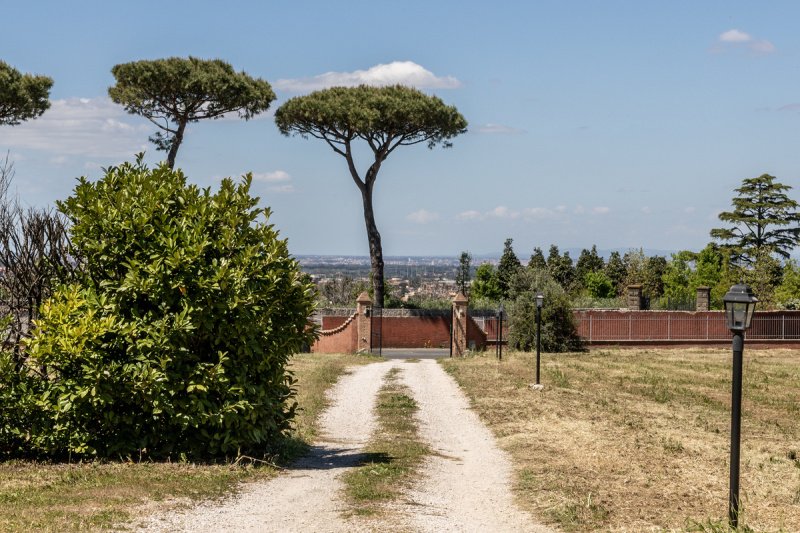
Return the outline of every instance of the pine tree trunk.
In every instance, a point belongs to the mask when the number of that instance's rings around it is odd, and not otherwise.
[[[373,290],[373,307],[379,308],[383,308],[384,292],[384,260],[383,262],[381,239],[380,234],[375,223],[372,201],[372,186],[368,185],[362,189],[362,194],[365,222],[370,252],[371,272],[371,279]]]

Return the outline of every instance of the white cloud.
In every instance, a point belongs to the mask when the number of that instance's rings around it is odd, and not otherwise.
[[[725,46],[744,46],[751,51],[760,54],[766,54],[774,52],[776,49],[773,43],[764,39],[757,39],[747,33],[737,29],[731,29],[724,32],[718,36],[718,41]],[[715,50],[720,51],[720,48],[715,48]]]
[[[683,209],[684,213],[688,214],[692,214],[696,212],[696,208],[691,206],[688,206]]]
[[[254,181],[267,182],[282,182],[291,180],[290,174],[285,171],[281,170],[276,170],[276,171],[260,173],[253,173],[252,177]]]
[[[750,44],[750,49],[755,52],[767,54],[775,51],[775,47],[770,41],[764,40],[760,40],[754,42]]]
[[[737,29],[731,29],[720,34],[719,39],[720,42],[736,43],[747,42],[752,41],[752,37],[747,33],[741,31]]]
[[[412,222],[419,224],[427,224],[439,220],[440,216],[438,213],[428,211],[424,209],[419,210],[411,213],[406,216],[406,219]]]
[[[488,216],[496,218],[507,219],[514,219],[519,218],[520,214],[518,211],[514,211],[505,206],[498,206],[488,212]]]
[[[520,129],[505,125],[492,123],[488,123],[479,126],[473,130],[479,133],[490,134],[518,134],[525,133],[525,130]]]
[[[460,221],[482,221],[494,219],[505,220],[515,220],[519,219],[529,222],[538,221],[546,219],[555,220],[563,219],[568,213],[568,208],[562,204],[552,208],[544,207],[529,207],[519,210],[510,209],[506,206],[501,205],[487,211],[467,210],[456,215],[456,219]],[[588,209],[581,205],[577,205],[570,211],[575,215],[585,215],[602,216],[611,213],[611,208],[604,206],[597,206]]]
[[[377,65],[365,70],[358,70],[351,72],[329,72],[308,78],[288,79],[279,79],[273,85],[278,89],[291,92],[306,92],[336,86],[353,86],[364,85],[382,86],[400,84],[419,88],[438,89],[448,89],[459,88],[462,84],[457,78],[450,76],[437,76],[423,67],[411,61],[395,61],[390,63]]]
[[[458,214],[456,217],[459,220],[465,221],[468,220],[480,220],[484,218],[482,214],[478,211],[474,210],[469,210]]]
[[[652,213],[652,209],[648,206],[644,206],[640,208],[640,210],[643,214],[648,215]]]
[[[52,154],[53,159],[62,156],[84,156],[96,158],[130,158],[133,154],[148,149],[147,138],[153,132],[154,126],[143,123],[145,119],[138,119],[127,114],[123,108],[113,103],[109,98],[75,98],[52,100],[50,108],[40,117],[17,126],[0,128],[0,145],[7,146],[15,150],[39,150]]]

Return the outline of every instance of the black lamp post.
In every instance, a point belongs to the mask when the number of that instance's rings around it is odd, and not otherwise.
[[[540,385],[540,362],[541,340],[541,315],[544,298],[544,296],[540,291],[536,296],[536,323],[537,327],[536,340],[536,385]]]
[[[504,308],[503,304],[500,304],[497,314],[497,342],[496,349],[497,355],[499,360],[502,360],[502,332],[503,320]]]
[[[744,339],[744,331],[750,327],[757,300],[750,287],[744,284],[733,285],[724,298],[726,324],[733,334],[732,349],[733,355],[731,420],[730,484],[729,499],[729,523],[732,528],[737,529],[740,508],[739,491],[740,444],[741,416],[742,376],[742,366]]]

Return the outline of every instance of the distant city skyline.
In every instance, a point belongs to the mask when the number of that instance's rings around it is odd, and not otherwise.
[[[102,167],[119,164],[143,150],[150,165],[165,158],[147,140],[156,130],[148,121],[127,114],[107,98],[113,64],[181,55],[224,59],[237,69],[270,82],[278,97],[268,112],[248,122],[228,118],[191,124],[176,160],[192,182],[215,189],[222,177],[253,173],[253,192],[273,211],[272,220],[294,254],[368,255],[359,194],[343,160],[319,140],[281,137],[273,121],[273,111],[291,97],[334,85],[405,83],[429,92],[456,106],[469,122],[469,133],[454,139],[452,149],[400,148],[385,163],[375,188],[376,217],[385,256],[454,255],[465,249],[476,255],[500,253],[505,238],[513,238],[516,254],[525,262],[534,248],[601,249],[700,250],[711,240],[709,234],[743,179],[768,173],[794,188],[789,195],[800,200],[800,35],[796,30],[800,4],[786,0],[763,4],[743,1],[673,2],[540,2],[410,1],[397,4],[308,2],[298,3],[243,2],[230,5],[223,16],[218,3],[199,1],[190,5],[143,0],[134,4],[87,1],[68,3],[52,1],[10,3],[3,8],[7,23],[0,35],[1,58],[19,70],[53,77],[52,107],[40,118],[15,127],[0,127],[0,152],[8,151],[16,169],[16,187],[25,204],[48,205],[69,195],[79,176],[99,179]]]

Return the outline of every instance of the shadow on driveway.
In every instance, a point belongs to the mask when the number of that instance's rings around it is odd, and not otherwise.
[[[413,348],[397,349],[399,348],[383,348],[381,352],[382,356],[388,359],[436,359],[450,357],[450,350],[446,348],[442,349],[438,348],[433,349]]]

